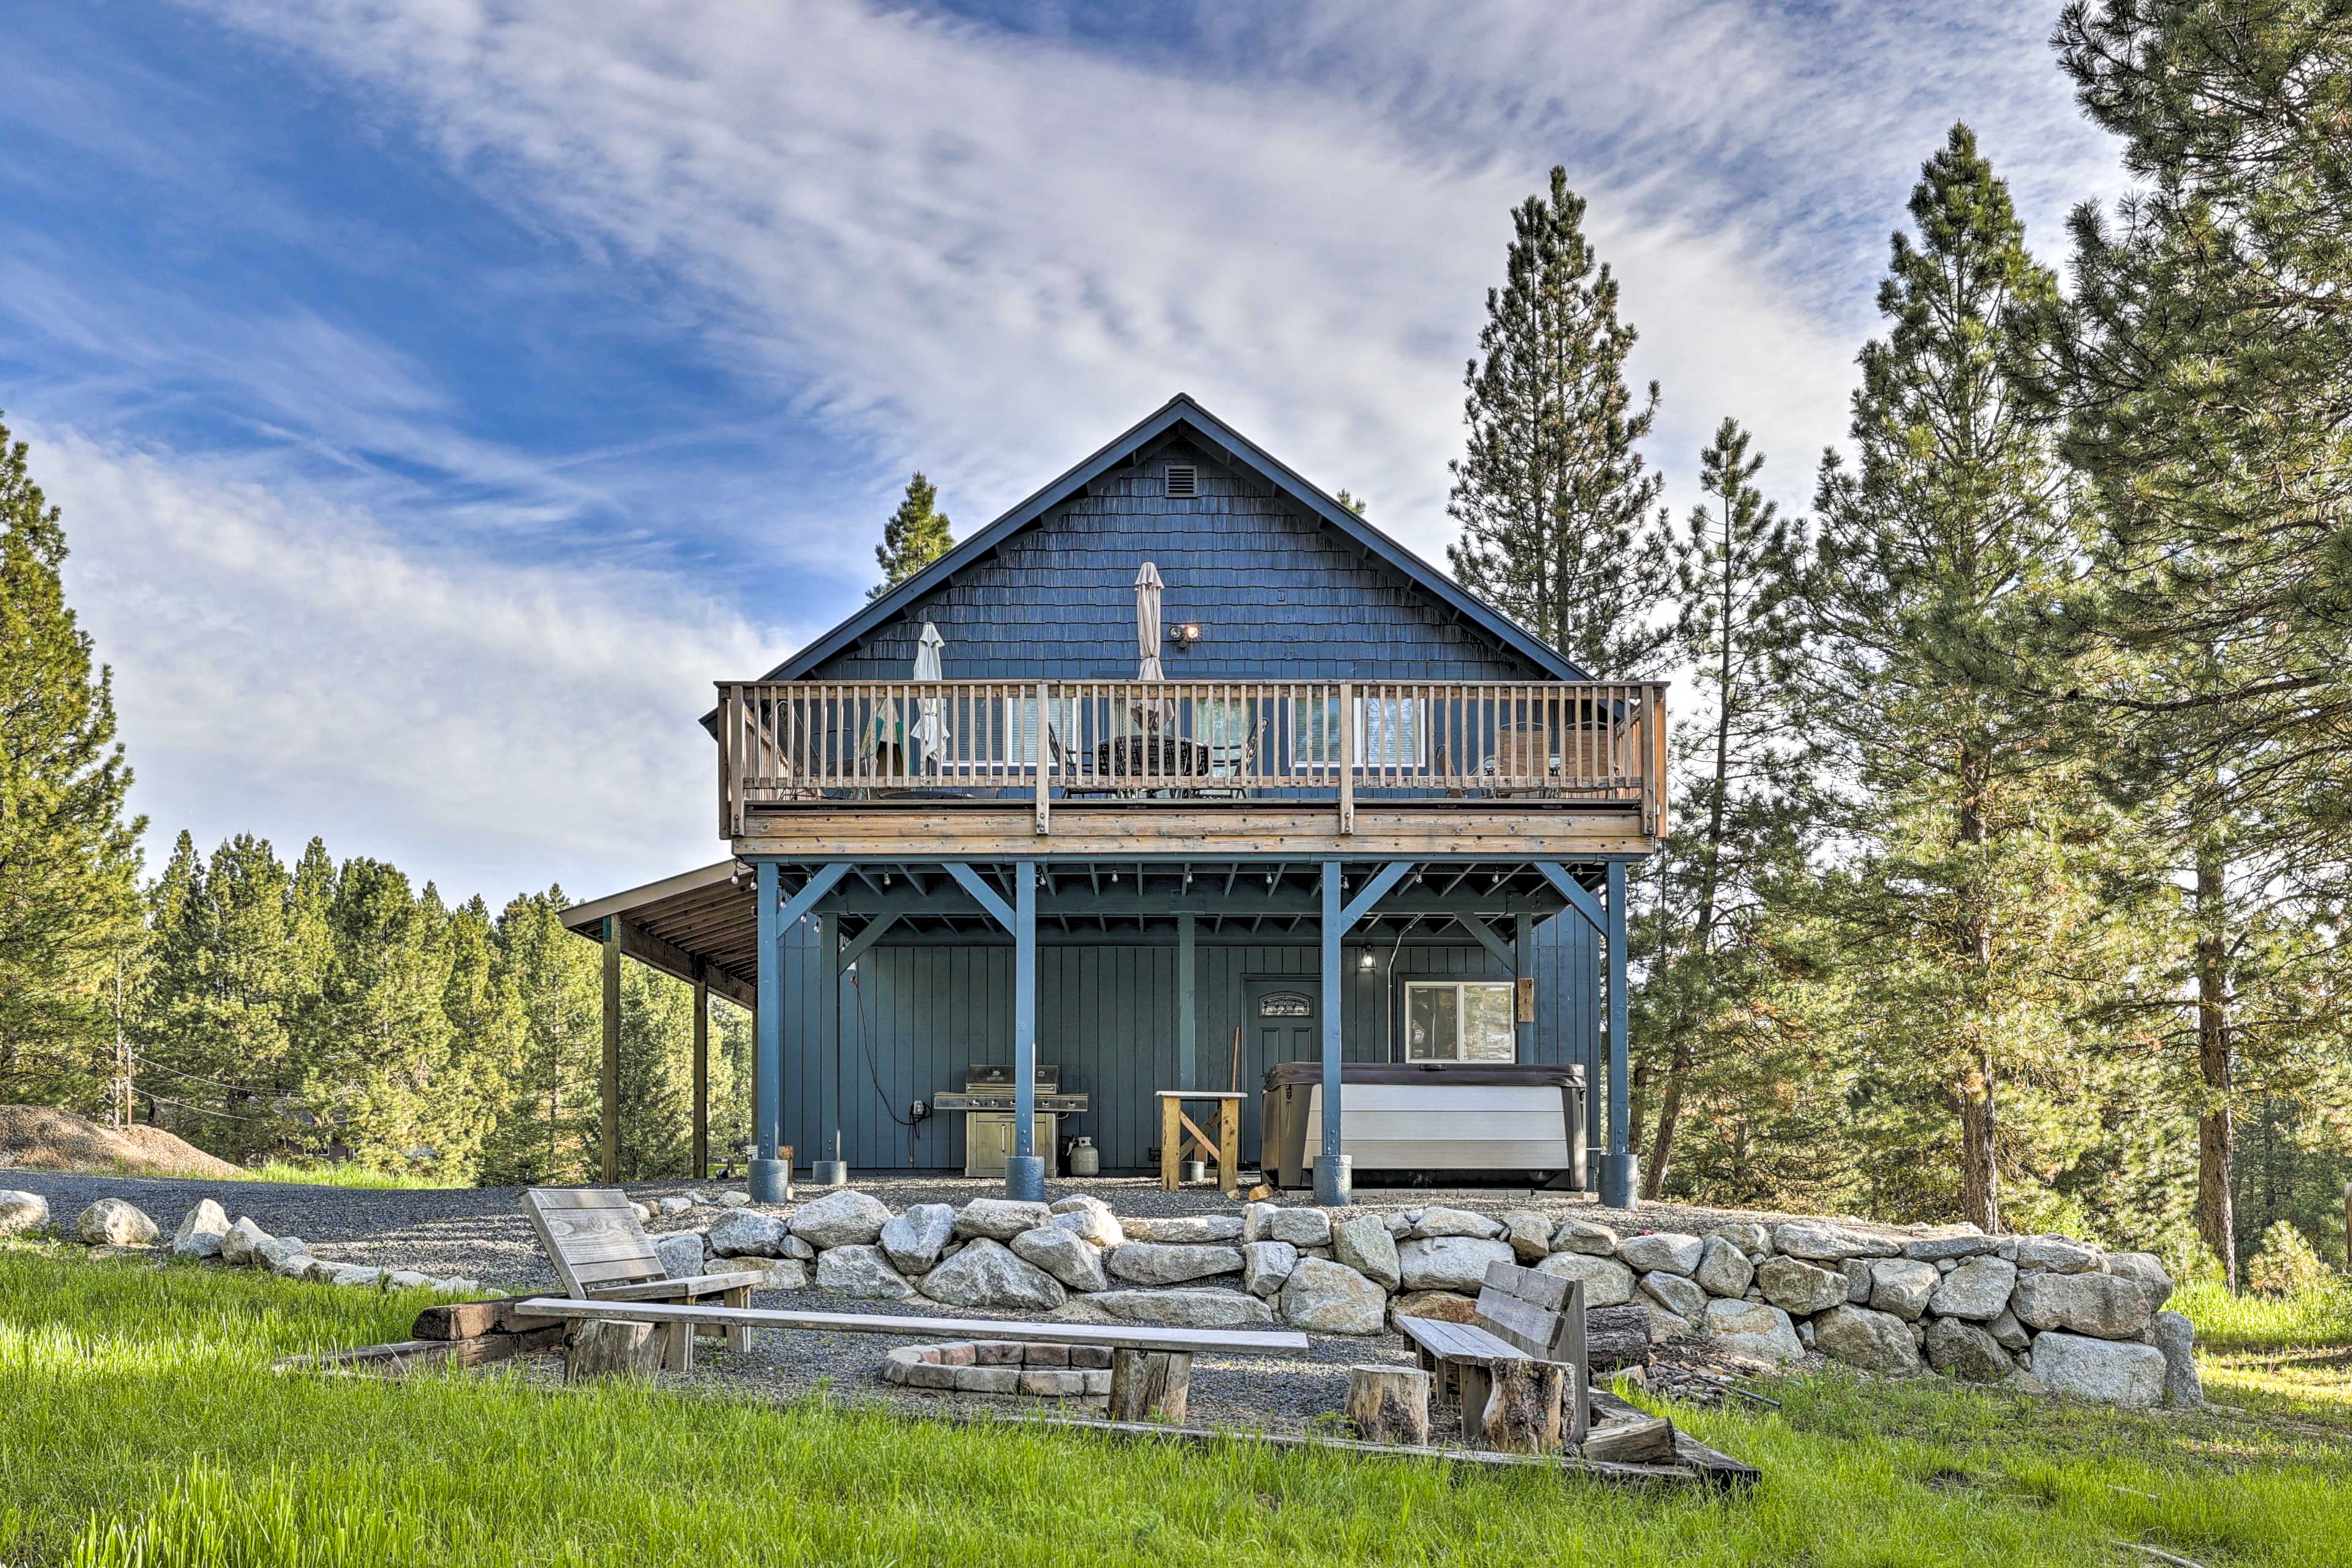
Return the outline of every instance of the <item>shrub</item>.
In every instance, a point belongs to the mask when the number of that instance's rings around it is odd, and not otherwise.
[[[2250,1289],[2271,1294],[2293,1297],[2323,1290],[2334,1282],[2334,1272],[2320,1258],[2299,1229],[2286,1220],[2275,1222],[2263,1236],[2261,1248],[2247,1264],[2245,1279]]]

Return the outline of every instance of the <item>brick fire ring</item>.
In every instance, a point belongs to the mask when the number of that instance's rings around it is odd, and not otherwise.
[[[890,1351],[881,1372],[885,1382],[908,1387],[949,1392],[1048,1398],[1107,1397],[1109,1392],[1112,1351],[1103,1346],[976,1341],[897,1347]]]

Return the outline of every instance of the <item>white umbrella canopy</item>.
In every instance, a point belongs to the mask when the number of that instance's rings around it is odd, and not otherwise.
[[[1139,680],[1157,682],[1165,679],[1160,654],[1162,634],[1161,609],[1162,580],[1154,563],[1148,561],[1141,564],[1135,582],[1139,656]],[[1155,702],[1136,704],[1132,710],[1139,721],[1149,724],[1172,716],[1172,703],[1163,700]]]
[[[925,758],[935,763],[941,759],[950,733],[945,718],[946,704],[940,697],[926,696],[919,700],[919,718],[911,733],[922,745]],[[944,679],[941,652],[945,639],[933,624],[926,621],[921,629],[912,673],[916,682],[937,682]]]

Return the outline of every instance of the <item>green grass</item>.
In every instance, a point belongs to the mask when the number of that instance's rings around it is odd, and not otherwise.
[[[310,1165],[273,1161],[258,1166],[236,1167],[226,1174],[211,1174],[189,1179],[258,1182],[373,1190],[441,1190],[465,1185],[418,1174],[387,1171],[350,1163]],[[136,1177],[154,1177],[156,1173],[117,1162],[110,1170],[78,1173]]]
[[[2352,1421],[2332,1435],[2270,1416],[2130,1415],[1918,1383],[1887,1386],[1832,1376],[1780,1384],[1783,1412],[1673,1409],[1678,1422],[1765,1469],[1765,1483],[1745,1495],[1615,1490],[1542,1474],[1173,1444],[1126,1444],[1034,1429],[976,1429],[911,1421],[845,1402],[789,1406],[625,1385],[557,1392],[506,1371],[376,1379],[272,1375],[269,1360],[293,1351],[401,1338],[424,1296],[355,1291],[184,1264],[81,1260],[53,1246],[0,1244],[0,1561],[107,1568],[286,1564],[1033,1563],[1037,1564],[1603,1563],[1888,1568],[2134,1563],[2111,1543],[2138,1539],[2209,1565],[2352,1563]]]

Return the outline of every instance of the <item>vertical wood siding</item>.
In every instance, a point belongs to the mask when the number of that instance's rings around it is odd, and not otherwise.
[[[964,1157],[961,1114],[934,1114],[911,1129],[902,1124],[910,1101],[961,1088],[970,1064],[1010,1062],[1012,950],[1007,944],[875,946],[841,982],[839,1061],[824,1040],[818,1000],[825,942],[806,939],[787,947],[786,1125],[800,1162],[831,1155],[834,1105],[839,1105],[843,1154],[856,1169],[961,1170]],[[1165,946],[1043,947],[1039,954],[1040,1060],[1060,1067],[1063,1087],[1090,1096],[1090,1112],[1064,1121],[1063,1134],[1093,1136],[1108,1170],[1146,1169],[1158,1139],[1153,1094],[1180,1083],[1181,1043],[1176,1037],[1177,950]],[[1505,981],[1509,972],[1483,947],[1403,947],[1391,965],[1387,945],[1375,944],[1376,970],[1361,970],[1359,945],[1345,949],[1344,1047],[1349,1060],[1391,1060],[1403,980],[1421,976]],[[1244,982],[1261,977],[1318,981],[1320,954],[1309,944],[1226,945],[1203,942],[1197,950],[1201,1083],[1223,1089],[1231,1072],[1233,1030],[1241,1024]],[[1538,926],[1537,1060],[1590,1063],[1595,1029],[1594,945],[1572,915]],[[1268,1066],[1251,1030],[1243,1030],[1244,1150],[1257,1149],[1260,1083]]]

